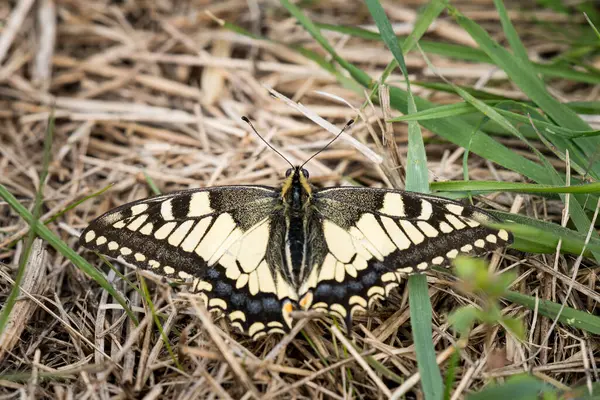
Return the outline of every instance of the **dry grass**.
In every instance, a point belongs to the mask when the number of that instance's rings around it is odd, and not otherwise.
[[[51,105],[58,119],[42,220],[46,220],[72,202],[113,183],[109,192],[81,205],[49,226],[74,248],[78,234],[92,218],[120,204],[152,195],[143,174],[147,174],[163,192],[192,187],[245,183],[277,185],[287,165],[252,134],[239,117],[248,114],[259,131],[293,162],[305,160],[332,136],[268,94],[265,84],[308,106],[319,115],[339,126],[357,115],[353,109],[314,92],[322,91],[342,97],[358,109],[365,98],[339,86],[334,77],[285,46],[253,40],[222,30],[204,11],[286,43],[302,43],[319,51],[308,35],[275,2],[242,1],[146,1],[17,0],[0,3],[0,21],[10,18],[0,31],[0,181],[29,208],[33,206],[42,157],[44,132]],[[152,298],[182,369],[178,367],[168,353],[145,302],[117,278],[114,285],[128,297],[141,322],[137,328],[109,296],[58,253],[39,249],[29,266],[19,314],[10,328],[17,338],[0,349],[0,397],[59,398],[305,398],[382,398],[400,386],[365,363],[367,354],[404,379],[407,398],[422,398],[411,337],[406,288],[402,286],[367,315],[357,315],[351,337],[358,349],[345,353],[340,332],[330,329],[330,320],[309,322],[298,338],[273,336],[253,342],[233,332],[221,319],[213,324],[205,312],[163,283],[153,284]],[[453,398],[459,398],[493,380],[528,371],[559,388],[580,384],[596,377],[598,341],[559,324],[545,343],[552,321],[516,305],[506,304],[506,314],[523,316],[529,341],[520,343],[496,328],[477,327],[462,353]],[[573,258],[531,255],[510,250],[491,261],[496,270],[511,268],[520,272],[513,290],[562,302],[571,282],[565,277]],[[382,170],[346,141],[339,141],[308,165],[315,185],[335,185],[351,179],[370,186],[388,185]],[[434,340],[443,372],[454,340],[445,318],[454,307],[472,302],[471,296],[458,292],[452,276],[433,272],[429,279],[434,315]],[[475,65],[431,56],[439,73],[456,83],[486,87],[510,97],[523,98],[521,93],[488,65]],[[0,203],[0,300],[7,296],[22,247],[10,245],[29,228],[5,203]],[[392,57],[382,45],[327,32],[342,56],[378,77]],[[555,221],[561,220],[562,203],[531,196],[499,194],[486,197],[485,206]],[[462,178],[462,149],[444,142],[432,141],[426,145],[432,179],[449,180]],[[372,24],[365,7],[356,3],[330,1],[312,7],[313,18],[323,22],[350,25]],[[547,43],[546,32],[533,22],[534,10],[511,15],[534,59],[556,50],[561,46]],[[566,304],[598,313],[597,270],[582,267]],[[454,4],[497,36],[502,32],[489,0]],[[469,169],[470,179],[523,180],[520,176],[471,155]],[[558,80],[550,86],[560,100],[599,100],[598,88]],[[381,110],[369,106],[350,134],[363,143],[372,143],[367,124],[380,135]],[[428,38],[471,45],[471,38],[448,20],[435,26]],[[421,0],[413,0],[386,10],[407,34]],[[406,58],[413,79],[436,79],[416,51]],[[417,94],[442,104],[457,101],[454,95],[417,88]],[[406,126],[394,123],[394,136],[404,157],[406,149]],[[564,16],[546,11],[534,18],[565,25]],[[503,139],[518,152],[528,155],[529,149],[513,139]]]

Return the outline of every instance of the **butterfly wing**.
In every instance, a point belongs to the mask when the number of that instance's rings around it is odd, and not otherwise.
[[[483,225],[498,220],[481,209],[438,197],[396,190],[344,187],[326,189],[315,192],[311,229],[320,239],[313,240],[317,245],[310,255],[311,272],[299,292],[300,303],[338,315],[348,321],[355,310],[367,308],[374,299],[389,295],[390,290],[398,285],[402,275],[422,272],[433,266],[445,266],[460,253],[477,254],[512,243],[512,237],[507,231],[494,229]]]
[[[296,295],[279,273],[285,225],[282,218],[280,194],[276,189],[259,186],[227,186],[177,192],[123,205],[99,217],[85,229],[80,238],[80,245],[132,265],[175,280],[191,280],[193,291],[198,292],[210,310],[220,310],[228,316],[232,325],[256,338],[268,332],[285,330],[289,325],[290,302]]]

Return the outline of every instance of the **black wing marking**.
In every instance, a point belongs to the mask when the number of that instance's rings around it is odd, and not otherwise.
[[[392,288],[397,287],[403,275],[422,272],[433,266],[446,266],[459,254],[478,254],[512,243],[512,236],[507,231],[490,228],[483,225],[498,220],[481,209],[438,197],[396,190],[345,187],[325,189],[316,192],[313,197],[315,211],[313,234],[322,237],[314,243],[324,242],[326,248],[312,252],[310,264],[313,268],[299,291],[300,305],[333,313],[349,321],[353,312],[360,309],[366,309],[373,300],[387,296]]]
[[[285,229],[282,224],[279,191],[263,186],[231,186],[183,191],[155,197],[127,204],[110,211],[95,220],[85,229],[80,238],[81,245],[132,265],[177,280],[191,280],[193,291],[198,292],[210,310],[220,310],[229,317],[232,325],[256,338],[268,332],[284,332],[290,325],[289,313],[291,304],[296,295],[280,274],[282,241],[272,241],[271,231]]]

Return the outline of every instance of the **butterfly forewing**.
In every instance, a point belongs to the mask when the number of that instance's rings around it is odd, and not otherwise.
[[[281,202],[278,190],[259,186],[231,186],[184,191],[130,203],[110,211],[92,222],[81,235],[80,243],[86,247],[135,266],[172,279],[191,281],[193,291],[200,293],[209,308],[223,311],[235,326],[255,337],[270,331],[282,331],[288,328],[289,320],[284,319],[284,309],[296,295],[276,271],[280,266],[276,264],[284,245],[281,232],[285,229],[281,208]]]
[[[397,286],[403,275],[422,272],[434,266],[445,266],[460,253],[477,254],[507,245],[513,239],[507,231],[490,228],[484,224],[497,221],[494,217],[480,209],[442,198],[395,190],[344,187],[326,189],[315,192],[313,201],[315,234],[321,235],[322,249],[311,253],[311,274],[300,289],[299,298],[312,308],[324,310],[349,320],[354,311],[366,308],[374,299],[389,295],[390,290]]]

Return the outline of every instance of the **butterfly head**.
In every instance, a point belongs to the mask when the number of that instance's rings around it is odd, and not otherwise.
[[[286,177],[281,190],[281,195],[284,201],[292,206],[292,208],[301,206],[311,197],[312,189],[308,181],[309,175],[308,171],[300,166],[297,166],[286,170]]]

